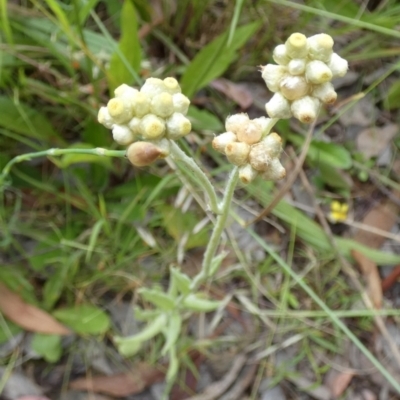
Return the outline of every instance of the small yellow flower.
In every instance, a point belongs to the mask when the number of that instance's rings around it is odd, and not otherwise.
[[[349,205],[345,203],[341,203],[337,201],[332,201],[330,205],[331,210],[329,214],[329,218],[331,222],[335,223],[339,222],[344,221],[346,220],[348,215]]]

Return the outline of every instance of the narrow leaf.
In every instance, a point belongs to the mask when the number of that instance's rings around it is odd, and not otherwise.
[[[191,280],[188,276],[177,269],[175,268],[171,268],[171,276],[173,283],[182,294],[188,294],[190,291]]]
[[[108,73],[110,90],[112,91],[117,87],[123,83],[130,83],[136,79],[140,68],[141,58],[141,48],[138,33],[138,28],[136,12],[130,0],[125,0],[122,8],[121,17],[121,26],[122,34],[118,46],[118,50],[115,51],[111,59]]]
[[[195,57],[187,68],[181,80],[182,91],[190,98],[200,89],[204,87],[214,79],[220,77],[237,57],[237,50],[241,48],[260,26],[260,22],[253,22],[239,28],[235,31],[231,45],[227,47],[228,32],[223,33],[202,49]]]
[[[145,288],[141,288],[139,292],[144,299],[158,307],[163,310],[170,310],[174,308],[175,304],[174,299],[170,297],[166,294],[160,291]]]
[[[180,335],[181,331],[182,321],[182,317],[177,313],[169,316],[168,321],[168,326],[163,332],[166,340],[162,350],[160,354],[164,355],[175,345]]]

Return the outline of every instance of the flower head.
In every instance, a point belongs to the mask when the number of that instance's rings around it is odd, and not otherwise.
[[[98,114],[98,121],[106,127],[112,130],[114,140],[121,145],[128,145],[136,141],[158,141],[164,138],[174,140],[186,135],[191,131],[191,124],[186,115],[190,102],[188,98],[181,93],[181,89],[176,79],[169,77],[163,80],[156,78],[149,78],[139,90],[124,84],[115,89],[115,97],[110,99],[106,107],[101,107]]]
[[[305,123],[311,123],[316,119],[321,103],[332,104],[336,101],[337,95],[330,81],[334,78],[345,75],[348,68],[348,62],[333,52],[333,39],[327,34],[319,34],[306,38],[303,34],[293,33],[284,44],[279,45],[274,49],[273,58],[278,65],[268,64],[262,67],[262,77],[265,81],[268,89],[276,93],[266,105],[266,111],[271,118],[287,118],[294,117]]]
[[[243,183],[248,183],[252,181],[259,175],[268,180],[278,180],[283,178],[286,173],[284,167],[280,164],[279,157],[282,151],[282,141],[279,135],[270,131],[274,123],[271,119],[264,117],[253,119],[249,119],[248,115],[242,113],[233,115],[227,118],[225,125],[227,131],[215,137],[212,143],[213,148],[226,155],[230,162],[240,167],[239,172],[239,177]]]

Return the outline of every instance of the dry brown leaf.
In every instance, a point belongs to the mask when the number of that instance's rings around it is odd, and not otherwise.
[[[221,78],[212,81],[210,85],[217,90],[224,94],[229,98],[236,102],[242,109],[246,109],[250,107],[253,102],[253,98],[249,90],[243,85],[237,84],[225,79]]]
[[[164,373],[159,370],[144,363],[139,363],[131,373],[124,373],[108,376],[90,376],[72,381],[69,385],[71,389],[88,391],[97,393],[101,393],[117,397],[123,397],[142,392],[145,388],[154,383],[160,381],[164,378]]]
[[[0,310],[8,319],[26,330],[39,333],[50,334],[68,335],[72,332],[46,312],[32,305],[27,303],[17,294],[8,289],[6,286],[0,283]]]
[[[354,375],[354,373],[350,371],[346,372],[341,372],[333,370],[330,370],[327,378],[325,384],[329,389],[333,397],[337,398],[342,395],[349,385]]]
[[[366,281],[367,285],[367,291],[370,298],[374,306],[379,309],[382,305],[382,291],[381,280],[378,271],[377,265],[360,252],[356,250],[352,250],[351,254],[356,261]]]
[[[382,127],[373,127],[365,129],[358,134],[356,141],[357,146],[358,150],[364,154],[368,158],[378,156],[384,151],[398,131],[399,129],[398,124],[389,124]]]
[[[366,214],[362,222],[365,225],[380,229],[381,230],[390,232],[397,219],[398,207],[394,203],[389,200],[387,200],[375,207]],[[359,230],[354,237],[354,240],[370,248],[377,249],[381,247],[386,238],[380,235],[364,230]]]

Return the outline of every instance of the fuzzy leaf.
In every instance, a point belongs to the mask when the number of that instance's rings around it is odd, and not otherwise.
[[[162,292],[157,290],[149,289],[145,288],[141,288],[139,292],[144,299],[149,302],[153,304],[157,307],[161,309],[166,311],[171,310],[175,307],[175,303],[173,298]]]
[[[182,294],[188,294],[190,291],[191,280],[190,279],[187,275],[175,268],[171,268],[171,276],[173,283]]]
[[[183,304],[184,308],[194,311],[205,312],[213,311],[221,305],[221,303],[222,302],[205,299],[194,294],[188,296],[183,300]]]
[[[161,352],[162,355],[165,355],[175,344],[180,336],[182,323],[182,317],[178,313],[168,316],[168,325],[163,332],[166,340]]]

